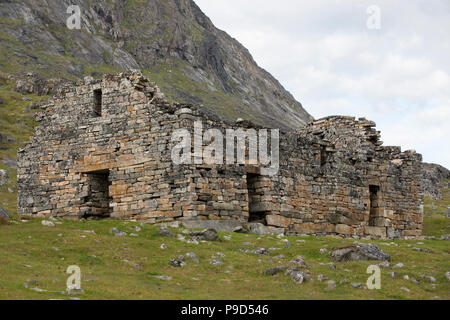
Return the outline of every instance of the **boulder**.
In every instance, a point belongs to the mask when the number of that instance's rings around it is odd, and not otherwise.
[[[56,225],[52,222],[47,220],[44,220],[40,223],[44,226],[53,227]]]
[[[218,241],[219,239],[217,232],[215,229],[206,229],[202,231],[189,231],[188,234],[191,235],[192,239],[198,241]]]
[[[336,261],[364,261],[371,260],[386,261],[390,261],[390,256],[381,250],[377,245],[373,244],[365,244],[363,245],[356,245],[339,248],[334,249],[330,254],[330,258]]]
[[[126,233],[121,231],[116,228],[112,228],[110,231],[111,234],[115,236],[124,236],[128,235]]]
[[[288,268],[285,266],[276,266],[278,267],[273,267],[265,270],[263,273],[266,275],[268,275],[273,276],[279,273],[283,272]]]
[[[0,206],[0,224],[8,224],[10,220],[9,215],[8,217],[7,211]]]
[[[175,235],[172,231],[167,228],[163,227],[162,227],[157,230],[158,235],[166,237],[175,237]]]
[[[250,223],[247,225],[250,232],[256,234],[262,235],[266,235],[270,233],[266,226],[265,226],[261,223]]]
[[[193,253],[194,252],[189,252],[188,254],[187,252],[185,256],[190,259],[197,263],[201,262],[200,261],[197,254]]]
[[[306,281],[310,279],[310,274],[306,272],[295,271],[291,271],[290,274],[292,281],[298,284],[301,284]]]
[[[291,265],[293,265],[303,268],[308,268],[308,266],[305,262],[302,256],[297,256],[296,258],[291,261],[290,262]]]
[[[181,255],[176,258],[171,259],[170,261],[170,265],[174,267],[182,267],[186,266],[185,259],[185,257]]]

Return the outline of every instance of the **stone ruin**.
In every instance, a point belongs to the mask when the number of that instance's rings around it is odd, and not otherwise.
[[[248,121],[225,122],[195,106],[167,102],[156,86],[136,71],[112,75],[105,75],[100,81],[88,77],[74,85],[65,85],[59,88],[51,100],[35,118],[39,123],[31,140],[18,150],[18,214],[40,217],[54,216],[72,219],[92,219],[111,218],[141,221],[147,223],[160,223],[178,220],[236,220],[243,223],[262,222],[271,233],[283,231],[295,234],[388,237],[420,236],[422,231],[423,211],[423,196],[420,187],[422,157],[413,151],[401,152],[400,148],[383,146],[374,122],[361,118],[334,116],[315,121],[300,129],[279,134],[279,169],[276,175],[261,175],[261,164],[255,163],[211,165],[205,164],[176,164],[172,161],[171,152],[176,143],[171,134],[182,127],[194,133],[194,123],[200,121],[205,129],[216,128],[224,132],[229,128],[262,129]]]

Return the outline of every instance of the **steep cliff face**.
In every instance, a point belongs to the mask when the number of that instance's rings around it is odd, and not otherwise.
[[[103,0],[99,1],[79,0],[28,0],[16,1],[0,1],[0,71],[16,74],[32,71],[46,78],[59,77],[73,79],[88,75],[98,76],[102,73],[133,69],[140,69],[161,87],[169,99],[202,105],[219,116],[228,120],[234,120],[239,117],[272,127],[297,128],[313,119],[302,107],[269,73],[257,66],[249,52],[237,41],[215,27],[192,0]],[[66,11],[71,4],[77,4],[81,10],[81,30],[67,28],[66,21],[71,14]]]

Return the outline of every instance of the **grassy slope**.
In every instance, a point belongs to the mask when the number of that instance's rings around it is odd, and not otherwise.
[[[83,222],[63,221],[55,227],[43,227],[39,220],[19,222],[0,227],[0,249],[2,260],[0,264],[0,299],[35,299],[68,298],[58,293],[38,293],[24,287],[24,282],[37,279],[39,288],[57,291],[64,291],[67,277],[65,271],[69,265],[77,265],[81,268],[84,293],[78,296],[82,299],[367,299],[431,299],[436,296],[450,300],[450,284],[443,275],[449,268],[449,247],[447,241],[423,241],[424,245],[418,245],[416,241],[395,241],[400,247],[383,245],[389,241],[376,241],[384,251],[390,254],[394,264],[400,262],[405,264],[405,268],[395,269],[401,277],[393,280],[387,273],[392,269],[382,269],[382,290],[353,289],[350,282],[367,282],[366,269],[370,262],[335,263],[338,269],[334,270],[327,265],[319,264],[331,262],[327,254],[319,254],[320,248],[347,245],[354,241],[330,238],[290,237],[291,248],[283,248],[284,242],[272,236],[261,236],[232,233],[229,241],[224,239],[225,233],[220,233],[221,242],[188,244],[172,238],[164,238],[156,234],[156,227],[145,225],[140,232],[130,230],[138,223],[118,221],[93,221]],[[261,273],[267,268],[286,263],[297,255],[303,255],[310,268],[314,280],[300,285],[294,283],[286,275],[266,276]],[[185,268],[176,268],[169,266],[169,259],[188,252],[194,252],[200,257],[200,264],[189,260]],[[247,247],[242,242],[250,242],[260,247],[278,247],[283,249],[271,251],[271,257],[244,253],[236,249]],[[337,282],[346,278],[350,283],[340,285],[334,290],[326,290],[327,283],[315,280],[321,272]],[[138,233],[138,237],[115,237],[109,234],[110,227],[117,227],[124,231]],[[226,254],[224,266],[212,266],[208,262],[217,251]],[[421,253],[408,248],[407,244],[431,249],[436,253]],[[437,280],[436,287],[420,279],[422,274],[434,276]],[[401,278],[406,274],[422,281],[418,285]],[[167,275],[174,278],[170,281],[158,280],[154,275]],[[79,230],[94,230],[96,234],[83,233]],[[412,292],[406,293],[399,287],[408,287]],[[162,242],[168,246],[167,250],[159,249]],[[273,259],[278,254],[284,254],[285,258]]]

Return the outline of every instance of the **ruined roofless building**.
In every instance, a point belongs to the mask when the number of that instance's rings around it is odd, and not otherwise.
[[[155,223],[179,220],[222,220],[246,222],[259,221],[265,223],[270,232],[288,231],[292,233],[321,235],[330,234],[384,237],[416,236],[421,234],[423,217],[422,195],[420,190],[421,156],[413,151],[401,152],[400,147],[383,147],[373,121],[340,116],[324,118],[295,131],[279,133],[279,169],[275,175],[261,175],[261,165],[237,164],[212,165],[204,164],[176,164],[172,159],[172,151],[177,142],[171,138],[174,131],[184,128],[193,133],[195,123],[201,121],[204,130],[215,128],[224,131],[230,128],[261,129],[247,121],[229,123],[220,120],[196,107],[167,102],[154,84],[145,79],[138,71],[124,73],[104,76],[100,81],[87,77],[73,86],[65,86],[58,90],[50,102],[36,117],[39,123],[30,141],[18,150],[18,213],[40,217],[55,216],[72,219],[107,217]]]

